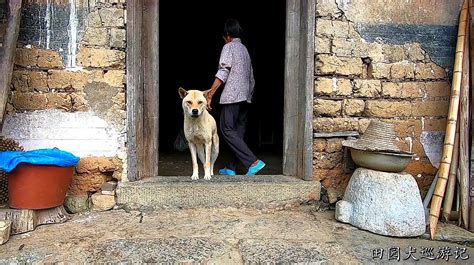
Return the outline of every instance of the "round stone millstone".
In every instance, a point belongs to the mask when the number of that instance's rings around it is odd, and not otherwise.
[[[353,174],[346,189],[343,200],[337,202],[335,216],[337,220],[345,223],[349,223],[359,228],[378,234],[390,236],[405,237],[413,237],[423,235],[426,229],[424,211],[420,193],[416,182],[412,175],[404,172],[396,173],[390,173],[377,171],[364,168],[357,168]]]

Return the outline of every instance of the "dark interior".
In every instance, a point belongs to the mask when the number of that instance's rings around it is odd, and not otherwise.
[[[183,127],[183,117],[180,99],[178,95],[178,88],[205,90],[210,88],[214,80],[222,47],[225,43],[222,37],[223,24],[228,17],[238,19],[244,31],[242,41],[248,48],[252,61],[256,83],[254,96],[248,119],[246,141],[257,156],[268,164],[261,174],[282,174],[283,106],[284,82],[285,26],[286,0],[271,1],[271,5],[257,5],[255,1],[243,0],[231,0],[225,1],[207,0],[203,1],[160,1],[160,15],[159,41],[160,66],[159,79],[160,83],[159,124],[160,175],[191,175],[189,150],[177,151],[174,147],[175,140]],[[216,170],[225,164],[230,157],[229,149],[221,136],[220,155],[216,164]],[[219,102],[221,87],[213,98],[211,113],[219,124],[220,109]]]

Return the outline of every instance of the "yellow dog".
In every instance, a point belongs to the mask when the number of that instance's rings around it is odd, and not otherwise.
[[[219,150],[219,139],[215,119],[209,113],[206,108],[207,108],[206,91],[192,90],[187,91],[181,87],[178,90],[180,96],[182,100],[182,105],[184,113],[184,133],[188,143],[191,154],[193,168],[192,179],[195,180],[199,179],[198,170],[197,155],[204,167],[204,179],[210,180],[213,173],[214,164],[218,156]]]

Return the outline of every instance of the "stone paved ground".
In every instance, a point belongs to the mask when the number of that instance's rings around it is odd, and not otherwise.
[[[38,227],[35,231],[21,235],[14,236],[4,245],[0,246],[0,263],[23,262],[59,262],[74,263],[119,262],[131,263],[146,262],[235,264],[268,262],[275,263],[341,263],[346,264],[387,263],[389,248],[400,247],[400,261],[391,261],[398,264],[408,263],[405,259],[408,247],[416,247],[415,258],[421,258],[421,248],[433,247],[433,255],[438,256],[440,248],[451,247],[450,262],[467,263],[461,259],[455,260],[454,253],[457,247],[466,249],[468,255],[474,260],[474,249],[465,244],[426,240],[419,238],[393,238],[376,235],[335,221],[333,211],[317,212],[314,206],[302,206],[298,208],[279,211],[265,211],[253,209],[237,209],[231,208],[215,209],[165,210],[150,212],[144,212],[117,210],[107,212],[76,215],[66,223]],[[373,260],[373,250],[377,248],[384,248],[384,256],[382,260]],[[422,263],[435,264],[442,260],[421,259]],[[463,239],[469,233],[463,233]],[[474,239],[468,236],[467,241]]]

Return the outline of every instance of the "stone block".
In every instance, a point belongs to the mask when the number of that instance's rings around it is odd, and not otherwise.
[[[334,32],[331,20],[321,19],[317,19],[316,22],[316,34],[317,36],[321,36],[332,37],[334,34]]]
[[[91,196],[92,204],[92,210],[95,211],[106,211],[112,209],[115,205],[115,196],[111,195],[106,195],[99,193],[95,193]]]
[[[352,91],[352,85],[351,81],[347,79],[327,78],[320,78],[315,81],[315,89],[314,91],[315,95],[320,96],[330,96],[336,94],[334,95],[341,96],[346,96],[351,95]]]
[[[443,68],[439,66],[434,63],[417,63],[415,66],[415,78],[419,80],[441,79],[447,78],[446,77],[446,72]]]
[[[415,76],[415,65],[414,63],[406,62],[399,62],[397,63],[393,63],[391,67],[391,71],[390,71],[392,80],[393,79],[413,79]]]
[[[113,28],[111,29],[110,30],[110,46],[116,48],[125,48],[126,46],[126,31],[125,29],[121,29]]]
[[[327,143],[326,146],[325,151],[329,153],[340,152],[343,150],[342,141],[345,139],[339,138],[329,138],[331,139],[327,139]]]
[[[88,105],[90,105],[86,99],[84,93],[71,93],[69,95],[73,103],[71,109],[72,112],[86,112],[90,110],[92,108]]]
[[[384,61],[384,56],[383,52],[382,45],[378,43],[368,43],[360,41],[355,41],[357,42],[354,42],[353,52],[353,56],[357,57],[366,58],[370,58],[373,63],[380,63]]]
[[[48,69],[57,68],[62,68],[63,66],[62,59],[58,52],[51,50],[31,48],[17,48],[15,52],[15,64],[24,67],[36,67]]]
[[[26,92],[28,93],[23,93],[13,92],[12,95],[12,103],[15,109],[19,111],[23,111],[47,109],[47,106],[48,102],[45,94]]]
[[[88,194],[81,194],[77,195],[67,195],[65,199],[64,206],[67,211],[72,214],[85,212],[90,210],[91,206],[91,202],[89,198]]]
[[[425,51],[424,51],[419,43],[411,43],[409,44],[404,44],[404,49],[409,61],[415,62],[422,61],[425,59]]]
[[[361,116],[363,113],[365,109],[365,103],[363,100],[357,99],[346,99],[345,101],[344,99],[343,107],[344,113],[345,115],[354,116]]]
[[[47,82],[48,78],[48,76],[47,72],[43,71],[31,71],[29,74],[29,82],[28,86],[30,89],[30,91],[36,90],[40,91],[44,91],[44,92],[49,90],[49,87]]]
[[[316,22],[316,35],[319,36],[334,37],[338,37],[343,38],[348,37],[349,33],[349,23],[345,21],[339,21],[322,19],[318,19]]]
[[[394,83],[390,82],[383,82],[382,85],[382,94],[384,97],[397,98],[423,98],[425,85],[426,84],[418,82],[406,82],[402,83],[398,82]]]
[[[343,153],[341,152],[328,153],[326,152],[313,152],[313,163],[316,168],[327,169],[332,169],[341,164],[343,160]]]
[[[9,220],[0,220],[0,245],[2,245],[6,243],[9,240],[11,232],[12,222]]]
[[[94,11],[89,13],[87,23],[88,21],[88,27],[102,27],[102,22],[98,11]]]
[[[451,92],[451,87],[448,81],[436,81],[434,82],[426,82],[424,83],[426,96],[430,98],[443,97],[449,97]]]
[[[108,30],[105,28],[100,28],[88,27],[84,35],[82,40],[83,44],[91,46],[107,46],[109,43],[109,37]]]
[[[316,56],[315,69],[317,74],[335,74],[347,76],[358,76],[362,75],[363,69],[363,64],[361,59],[359,58],[340,57],[328,55],[321,54]]]
[[[359,97],[363,97],[374,98],[379,97],[382,91],[381,82],[380,80],[355,80],[354,83],[354,95]]]
[[[29,71],[23,70],[13,70],[12,75],[11,84],[14,90],[21,92],[27,92],[29,91],[30,73]]]
[[[77,56],[77,62],[79,66],[87,67],[100,68],[108,67],[115,68],[123,69],[125,66],[125,52],[116,50],[102,49],[90,48],[86,48],[82,47]]]
[[[124,27],[125,23],[124,16],[124,11],[123,9],[115,8],[103,8],[98,11],[101,19],[102,25],[102,26],[107,27]]]
[[[101,185],[101,193],[105,195],[115,195],[115,190],[117,186],[117,182],[113,181],[109,181]]]
[[[88,82],[90,72],[86,71],[77,71],[55,70],[49,70],[48,73],[47,83],[49,88],[60,90],[77,91],[82,91],[84,87]]]
[[[365,115],[371,117],[386,118],[405,117],[409,117],[411,114],[411,108],[412,106],[410,102],[397,102],[381,100],[382,101],[372,100],[366,100],[366,106]]]
[[[390,63],[399,62],[403,61],[407,59],[407,57],[405,53],[405,49],[403,45],[396,45],[386,44],[382,46],[383,48],[383,52],[385,60],[386,61]]]
[[[369,121],[368,119],[352,118],[336,118],[322,117],[318,117],[313,119],[313,128],[315,132],[327,132],[350,131],[354,131],[363,132],[368,125]]]
[[[125,70],[108,70],[108,71],[104,73],[101,79],[97,79],[94,81],[99,81],[104,82],[113,87],[124,87],[126,82],[125,77]]]
[[[446,118],[432,118],[432,117],[428,119],[423,119],[423,131],[445,131],[446,129]]]
[[[314,105],[313,110],[315,115],[328,116],[336,116],[340,115],[342,107],[342,101],[327,100],[321,99],[318,99],[314,100]]]
[[[336,1],[316,1],[316,16],[319,17],[337,18],[341,16],[343,14],[341,10],[337,7]]]
[[[414,237],[419,236],[425,233],[425,215],[423,205],[416,181],[409,173],[388,173],[361,168],[357,168],[351,178],[345,192],[343,200],[337,202],[335,216],[337,220],[345,223],[349,223],[359,228],[370,231],[374,233],[388,236],[405,237]]]
[[[72,100],[70,95],[66,93],[45,93],[46,98],[47,102],[45,109],[59,109],[63,110],[68,111],[72,110],[73,104]]]
[[[331,52],[338,56],[349,57],[352,55],[353,46],[354,44],[354,40],[349,39],[345,38],[334,38],[332,41]]]
[[[424,116],[434,117],[435,116],[447,116],[449,107],[449,101],[445,100],[441,100],[443,101],[416,101],[412,103],[413,105],[412,107],[413,111],[412,115],[415,117]]]
[[[391,64],[381,63],[373,63],[369,69],[370,72],[369,75],[372,75],[373,78],[380,79],[388,79],[390,78]]]
[[[326,140],[324,139],[318,138],[313,140],[313,151],[316,152],[321,152],[325,150],[326,146]]]

